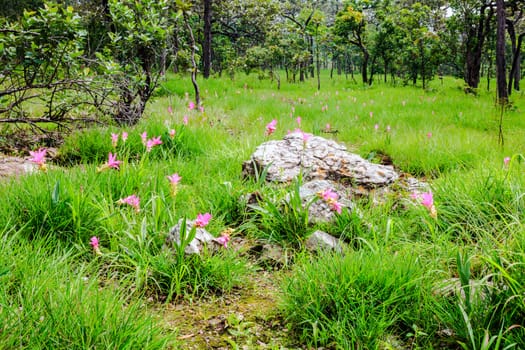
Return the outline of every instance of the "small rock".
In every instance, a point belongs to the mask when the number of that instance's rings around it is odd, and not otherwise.
[[[339,239],[336,238],[323,231],[318,230],[314,232],[309,236],[305,243],[306,248],[311,251],[318,251],[329,250],[338,252],[342,252],[342,244]]]
[[[208,231],[203,228],[197,227],[195,237],[184,249],[185,253],[189,255],[194,254],[200,254],[206,245],[210,242],[215,242],[215,237],[211,235]],[[181,230],[183,219],[180,219],[177,224],[170,231],[166,240],[167,245],[170,247],[174,244],[181,245]],[[194,225],[194,221],[186,220],[186,234],[189,234]]]

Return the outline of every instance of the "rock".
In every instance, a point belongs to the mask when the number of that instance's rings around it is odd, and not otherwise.
[[[335,218],[335,214],[333,208],[319,197],[319,193],[329,189],[337,193],[338,197],[337,201],[341,204],[343,210],[352,210],[352,203],[350,199],[351,192],[335,182],[327,180],[312,180],[302,185],[299,189],[299,194],[303,203],[303,207],[308,206],[309,220],[310,223],[321,222],[330,222]],[[288,195],[286,200],[290,200],[290,195]]]
[[[348,152],[345,146],[319,136],[312,136],[304,143],[302,132],[294,132],[285,136],[283,140],[274,140],[263,143],[256,149],[249,160],[243,163],[243,175],[248,176],[256,176],[266,170],[266,180],[274,182],[289,182],[298,176],[302,171],[303,180],[331,180],[347,184],[361,185],[370,188],[386,186],[397,180],[399,176],[392,166],[388,166],[372,163],[355,154]]]
[[[192,254],[200,254],[206,245],[207,245],[211,242],[215,242],[215,237],[211,235],[208,231],[203,228],[197,227],[195,237],[184,249],[185,253],[189,255]],[[180,219],[177,224],[170,231],[166,240],[168,247],[170,247],[176,244],[180,246],[181,238],[181,230],[183,219]],[[186,234],[189,234],[191,230],[194,225],[194,221],[186,220]]]
[[[342,245],[340,240],[322,231],[318,230],[311,234],[309,238],[306,240],[305,245],[308,250],[313,251],[318,251],[329,250],[338,252],[342,252]]]

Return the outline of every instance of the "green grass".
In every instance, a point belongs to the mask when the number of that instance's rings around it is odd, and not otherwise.
[[[96,128],[74,132],[59,149],[55,168],[0,182],[0,225],[3,229],[0,257],[0,348],[163,348],[177,343],[154,322],[144,302],[151,298],[156,302],[177,303],[209,296],[227,295],[245,287],[255,272],[236,241],[231,241],[228,249],[185,258],[164,245],[168,232],[181,218],[194,219],[198,213],[210,212],[214,217],[207,228],[216,237],[225,229],[235,228],[237,238],[271,240],[298,252],[282,283],[280,311],[295,338],[306,347],[391,349],[397,347],[428,349],[445,345],[450,348],[485,349],[492,338],[491,348],[523,347],[525,239],[524,213],[525,173],[523,141],[525,137],[524,94],[513,95],[513,107],[504,114],[504,146],[498,144],[498,112],[494,105],[494,93],[481,91],[478,96],[464,95],[459,80],[432,81],[427,89],[376,84],[369,88],[337,76],[330,80],[325,71],[319,93],[312,79],[302,84],[283,83],[280,91],[269,81],[238,73],[233,82],[228,79],[199,80],[205,112],[187,110],[192,88],[188,77],[168,76],[138,125],[127,128]],[[349,150],[376,162],[387,156],[398,170],[428,181],[434,196],[437,218],[405,195],[390,194],[380,205],[369,200],[355,201],[355,211],[338,216],[334,224],[309,225],[307,214],[294,196],[295,186],[273,186],[241,176],[241,165],[262,141],[279,139],[295,128],[300,115],[301,129],[345,144]],[[349,244],[343,255],[309,255],[300,251],[304,239],[317,227],[344,239]],[[443,283],[463,277],[462,293],[438,294]],[[160,136],[163,143],[147,152],[140,135],[145,131],[149,138]],[[254,191],[262,198],[258,211],[239,198]],[[140,198],[140,211],[118,203],[120,199],[135,194]],[[102,169],[110,151],[122,162],[119,170]],[[177,172],[182,178],[173,196],[167,176]],[[99,236],[102,255],[95,255],[88,242],[91,236]],[[128,141],[112,146],[111,133],[129,133]],[[265,135],[265,125],[277,118],[277,131],[269,137]],[[472,299],[465,299],[469,279],[483,287],[471,291]],[[337,133],[324,133],[327,124]],[[504,165],[504,157],[513,157],[509,165]],[[177,130],[173,139],[168,133],[171,129]]]

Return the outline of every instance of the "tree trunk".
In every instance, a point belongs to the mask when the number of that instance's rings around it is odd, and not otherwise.
[[[484,5],[480,8],[478,24],[475,28],[470,27],[467,31],[465,66],[465,81],[470,88],[475,89],[478,87],[480,80],[480,73],[482,52],[484,41],[490,28],[490,21],[493,15],[493,11],[490,7],[488,14],[484,13],[489,5]]]
[[[505,105],[508,101],[508,93],[506,81],[505,44],[505,21],[506,17],[504,4],[504,0],[496,0],[497,12],[496,18],[497,20],[497,29],[496,56],[497,97],[497,99],[500,104]]]
[[[212,0],[203,0],[204,9],[203,14],[204,25],[203,28],[203,43],[202,47],[203,73],[203,77],[206,79],[210,77],[211,71],[212,47]]]
[[[521,70],[520,64],[521,60],[521,47],[523,39],[525,33],[520,34],[516,40],[516,36],[513,23],[509,21],[507,22],[508,30],[512,45],[512,57],[511,70],[509,75],[508,90],[509,95],[511,94],[513,86],[516,91],[519,91],[519,82],[521,78],[520,70]]]
[[[364,46],[362,46],[360,47],[363,54],[362,71],[361,69],[362,76],[362,80],[363,84],[367,84],[368,82],[368,77],[367,73],[368,69],[369,53],[368,52]]]
[[[192,65],[191,78],[195,93],[195,103],[198,108],[200,105],[200,90],[198,84],[196,80],[197,72],[197,67],[195,59],[196,44],[192,29],[189,23],[186,13],[184,13],[183,18],[190,37],[191,51],[191,61]]]

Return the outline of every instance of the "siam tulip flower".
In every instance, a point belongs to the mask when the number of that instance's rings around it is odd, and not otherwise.
[[[301,126],[301,123],[302,119],[299,115],[296,119],[296,121],[299,127]]]
[[[167,176],[168,180],[169,180],[171,185],[172,193],[175,197],[177,190],[177,188],[178,184],[182,178],[182,177],[179,176],[178,173],[174,173],[173,175]]]
[[[120,199],[116,202],[119,204],[126,204],[134,208],[136,212],[139,212],[140,210],[140,198],[137,196],[133,194],[133,195],[123,198]]]
[[[171,105],[169,105],[167,109],[169,114],[173,114],[173,109]]]
[[[424,206],[429,210],[430,214],[431,217],[436,218],[437,216],[437,211],[434,204],[433,196],[432,192],[428,191],[430,192],[418,193],[412,193],[411,196],[414,199],[420,201],[420,204]]]
[[[320,196],[325,202],[336,201],[338,198],[338,194],[330,189],[326,189],[325,191],[320,192]]]
[[[194,224],[195,227],[205,227],[209,222],[212,217],[211,214],[207,213],[203,214],[198,214]]]
[[[102,254],[99,247],[99,241],[98,237],[94,236],[90,238],[90,244],[92,247],[96,255],[102,255]]]
[[[273,133],[275,132],[276,128],[277,120],[275,119],[274,118],[271,122],[266,125],[266,135],[269,136]]]
[[[199,106],[198,108],[201,113],[204,113],[204,107],[203,106]]]
[[[146,142],[146,148],[147,152],[150,152],[152,149],[154,147],[162,144],[161,137],[159,136],[155,138],[153,138],[151,139]]]
[[[120,170],[119,169],[121,162],[122,161],[116,160],[117,155],[115,154],[109,153],[108,155],[108,159],[107,163],[104,164],[96,170],[101,171],[112,168],[118,170]]]
[[[215,239],[218,243],[224,246],[224,248],[227,248],[227,245],[230,239],[230,236],[228,232],[226,231],[225,231],[221,233],[221,236]]]
[[[429,139],[432,138],[432,132],[428,132],[427,134],[427,138]]]
[[[39,169],[45,172],[47,169],[45,162],[46,162],[45,157],[47,152],[47,148],[40,148],[36,151],[31,151],[29,152],[32,157],[30,161],[35,163],[38,164]]]
[[[509,165],[511,158],[509,157],[505,157],[504,160],[504,165],[507,166]]]
[[[141,136],[142,141],[143,145],[146,145],[147,141],[147,133],[146,131],[142,133]]]
[[[391,130],[391,129],[390,125],[387,125],[386,130],[386,132],[390,132]]]
[[[119,138],[119,134],[111,133],[111,137],[112,145],[114,148],[117,146]]]
[[[123,130],[121,137],[122,141],[125,142],[126,142],[128,137],[128,133],[124,131]]]
[[[375,124],[374,127],[375,130],[377,131],[379,128],[379,124]]]
[[[173,139],[175,137],[176,131],[175,129],[171,129],[169,132],[169,137]]]
[[[307,133],[301,131],[302,135],[303,143],[306,144],[309,139],[314,135]]]
[[[373,116],[373,112],[372,111],[370,112],[369,113],[370,118],[374,117]]]
[[[183,123],[184,125],[188,125],[188,116],[185,115],[183,118]]]
[[[334,201],[330,203],[332,210],[336,211],[339,214],[341,214],[342,210],[342,206],[341,203],[337,202],[338,201]]]
[[[330,132],[331,130],[331,126],[328,122],[325,126],[325,130],[326,132]]]
[[[195,109],[195,103],[192,101],[191,100],[188,104],[188,110],[192,110]]]

